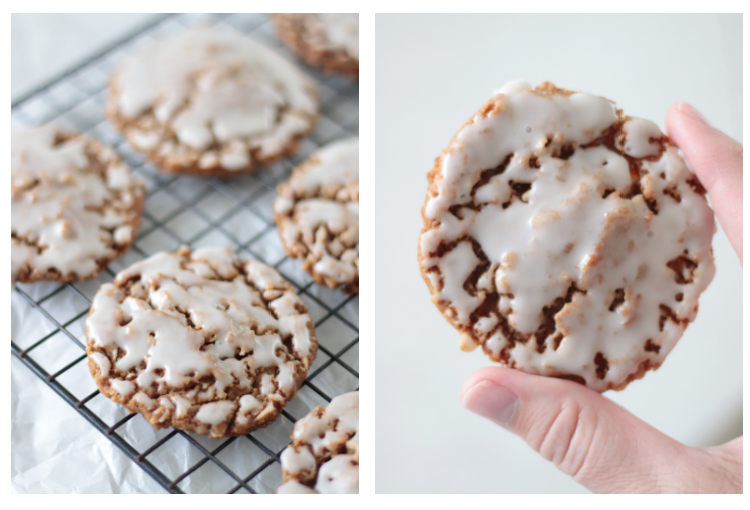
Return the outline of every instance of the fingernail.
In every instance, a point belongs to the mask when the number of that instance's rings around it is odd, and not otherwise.
[[[679,111],[691,118],[703,124],[708,126],[709,124],[706,118],[693,107],[689,104],[685,102],[680,102],[678,106]]]
[[[507,427],[513,419],[518,403],[518,396],[507,388],[500,386],[488,381],[482,381],[469,389],[463,398],[462,404],[465,408],[502,426]]]

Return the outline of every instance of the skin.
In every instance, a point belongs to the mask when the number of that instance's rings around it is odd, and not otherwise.
[[[466,380],[461,391],[462,404],[471,411],[487,418],[522,438],[536,451],[582,485],[597,493],[742,493],[742,465],[743,437],[717,447],[703,448],[689,447],[665,435],[597,392],[570,381],[541,377],[502,367],[487,367],[477,371]],[[670,108],[666,120],[669,137],[682,151],[708,193],[716,217],[742,262],[742,145],[710,126],[703,116],[686,103],[678,102]]]

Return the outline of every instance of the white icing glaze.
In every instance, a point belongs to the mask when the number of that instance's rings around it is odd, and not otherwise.
[[[248,414],[251,414],[262,409],[262,403],[252,395],[248,394],[239,399],[239,407],[236,419],[242,426],[249,422]]]
[[[117,77],[117,109],[125,117],[133,120],[152,108],[157,121],[175,133],[180,144],[202,152],[215,142],[226,145],[220,159],[221,165],[228,170],[244,169],[250,163],[249,150],[258,149],[261,159],[277,155],[295,138],[309,130],[317,110],[317,100],[312,81],[297,68],[274,51],[255,41],[238,34],[207,29],[198,29],[179,37],[156,42],[125,67]],[[127,132],[134,145],[146,150],[154,149],[161,140],[152,133],[134,129]],[[180,150],[165,143],[161,150],[161,154],[178,154]],[[215,164],[217,160],[201,160],[201,166]]]
[[[623,129],[626,135],[624,140],[619,144],[618,148],[630,156],[637,158],[641,158],[649,156],[654,156],[659,154],[659,144],[650,142],[654,139],[661,139],[663,135],[657,125],[651,121],[643,119],[633,118],[625,122]]]
[[[355,494],[359,492],[359,484],[358,453],[356,453],[357,464],[353,464],[354,454],[349,454],[337,455],[320,467],[315,490],[322,494]],[[354,436],[358,444],[358,434]]]
[[[357,138],[350,138],[333,142],[323,147],[312,154],[310,160],[317,160],[317,164],[312,165],[303,172],[295,172],[289,180],[290,185],[295,194],[305,196],[313,193],[321,187],[334,189],[351,184],[358,183],[359,173],[359,155]]]
[[[204,423],[211,425],[217,425],[225,421],[235,409],[235,403],[228,401],[218,401],[207,403],[202,405],[196,415],[196,419]]]
[[[144,392],[137,392],[133,398],[133,401],[145,407],[150,410],[156,406],[156,402],[152,399]]]
[[[178,395],[172,395],[170,398],[174,404],[176,408],[176,416],[179,418],[186,416],[188,411],[191,406],[190,401]]]
[[[314,473],[317,468],[315,458],[309,449],[305,446],[301,446],[296,449],[290,446],[283,451],[280,458],[283,469],[290,473],[299,473],[305,471],[312,473]]]
[[[331,49],[343,49],[353,58],[358,59],[359,41],[358,13],[320,13],[315,15],[310,15],[308,26],[319,23],[323,31]]]
[[[117,392],[123,397],[126,397],[133,393],[135,389],[135,385],[131,381],[127,381],[119,379],[111,379],[110,383],[113,389]]]
[[[277,381],[279,386],[279,389],[285,391],[287,394],[291,392],[295,385],[294,378],[295,369],[294,363],[289,362],[282,365],[279,369],[279,373],[277,377]]]
[[[693,191],[687,181],[694,177],[672,146],[667,146],[657,161],[642,161],[640,184],[644,195],[623,199],[633,184],[627,159],[603,145],[582,149],[619,120],[613,102],[584,93],[541,95],[524,83],[512,82],[480,113],[458,133],[442,157],[435,195],[429,195],[423,211],[428,225],[420,238],[423,269],[437,268],[428,274],[435,302],[449,305],[443,312],[457,328],[472,328],[471,315],[494,289],[501,296],[496,309],[472,326],[475,334],[494,357],[511,344],[496,327],[501,314],[520,335],[534,335],[542,323],[542,310],[566,295],[572,283],[586,294],[576,292],[555,316],[556,332],[565,335],[557,350],[553,342],[555,331],[546,338],[542,354],[533,336],[508,350],[514,366],[529,372],[547,375],[571,374],[581,376],[591,388],[601,390],[619,385],[643,362],[660,363],[678,341],[685,326],[667,320],[660,331],[661,304],[672,309],[680,320],[691,321],[695,318],[698,297],[712,279],[715,270],[711,252],[714,218],[703,196]],[[625,124],[626,140],[618,142],[630,156],[658,156],[663,136],[654,123],[633,118]],[[469,240],[460,242],[441,257],[433,256],[441,243],[447,244],[468,235],[478,243],[491,264],[477,281],[477,291],[467,291],[464,284],[480,262]],[[680,284],[667,264],[682,255],[697,265],[690,284]],[[473,189],[483,171],[497,167],[510,156],[506,169],[473,191],[476,208],[461,208],[457,215],[448,210],[454,205],[471,203]],[[604,379],[598,377],[594,357],[601,352],[610,364]],[[532,183],[521,197],[512,195],[511,183]],[[617,289],[623,289],[625,303],[610,311]],[[554,156],[570,144],[576,150],[566,160]],[[659,353],[643,350],[647,339],[660,348]],[[664,192],[671,187],[682,197],[680,203]],[[657,215],[651,212],[645,199],[656,201]],[[536,156],[538,169],[528,162]]]
[[[116,243],[123,245],[132,241],[132,228],[129,226],[124,226],[116,229],[113,234],[113,237]]]
[[[359,392],[352,392],[334,398],[324,410],[318,407],[295,424],[292,434],[293,443],[282,452],[280,459],[285,478],[292,477],[308,480],[316,480],[315,493],[358,493],[359,471],[359,437],[358,433],[359,403]],[[320,459],[326,457],[330,452],[337,452],[331,458],[319,465]],[[340,453],[341,447],[345,447],[345,451]]]
[[[276,387],[274,377],[269,374],[264,374],[261,378],[261,386],[260,390],[262,395],[270,395],[276,392]]]
[[[279,187],[279,194],[274,204],[279,230],[286,247],[294,247],[301,243],[307,248],[300,250],[307,253],[308,260],[314,261],[314,271],[328,277],[338,284],[345,284],[358,275],[359,250],[358,239],[359,206],[358,202],[359,180],[359,164],[358,139],[349,139],[329,144],[312,155],[308,161],[296,169],[288,181]],[[325,225],[327,233],[319,229]]]
[[[134,204],[143,194],[143,187],[113,152],[87,137],[80,135],[58,145],[54,145],[59,129],[49,126],[15,132],[11,136],[11,167],[12,179],[11,228],[13,236],[11,249],[12,281],[26,266],[41,273],[56,269],[65,277],[74,273],[80,277],[92,277],[98,270],[97,260],[114,258],[117,253],[112,244],[128,244],[132,238],[131,228],[122,224],[132,221],[138,212],[134,210]],[[93,170],[88,157],[97,158],[105,168],[104,176]],[[25,244],[21,239],[28,241],[31,245]]]
[[[95,362],[99,369],[102,377],[106,377],[109,375],[111,364],[108,358],[101,353],[97,352],[94,352],[90,354],[91,359]]]
[[[325,409],[321,417],[317,417],[313,412],[297,422],[292,433],[292,439],[302,441],[311,446],[314,454],[320,454],[324,449],[332,451],[334,445],[344,442],[358,429],[359,407],[359,392],[352,392],[335,397]],[[337,420],[335,430],[332,424]]]
[[[525,90],[531,90],[531,87],[529,83],[523,80],[512,80],[503,85],[502,87],[494,91],[494,95],[503,94],[511,94],[519,92]]]
[[[289,285],[271,268],[253,260],[244,263],[248,275],[240,274],[243,263],[235,254],[225,248],[201,248],[192,253],[185,249],[175,253],[160,253],[133,265],[118,274],[113,284],[104,284],[95,297],[87,324],[87,336],[91,347],[121,353],[113,368],[121,373],[136,369],[138,387],[152,395],[180,389],[202,377],[213,376],[215,382],[197,387],[183,396],[171,395],[178,417],[184,417],[192,402],[219,400],[202,404],[196,415],[198,421],[213,426],[223,423],[237,407],[235,401],[226,401],[226,389],[231,385],[251,392],[256,371],[276,369],[262,375],[261,392],[266,400],[282,403],[295,392],[294,377],[302,362],[305,371],[312,360],[310,356],[314,342],[309,315],[299,313],[304,307]],[[247,393],[239,399],[238,421],[242,426],[264,404]],[[285,348],[281,338],[290,338],[294,351],[299,358],[288,361],[280,354]],[[124,282],[136,280],[127,297],[120,287]],[[262,298],[277,297],[270,305],[276,316],[267,309]],[[274,307],[275,302],[294,304]]]

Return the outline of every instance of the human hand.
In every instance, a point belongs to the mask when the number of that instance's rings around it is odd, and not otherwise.
[[[461,395],[463,405],[471,411],[489,419],[523,438],[532,448],[587,488],[598,493],[742,493],[742,436],[719,447],[691,448],[663,434],[599,393],[571,381],[537,376],[502,367],[486,367],[472,374],[463,385]],[[667,129],[672,142],[681,148],[690,165],[708,192],[715,215],[742,261],[742,145],[710,126],[697,111],[681,101],[671,107],[667,116]]]

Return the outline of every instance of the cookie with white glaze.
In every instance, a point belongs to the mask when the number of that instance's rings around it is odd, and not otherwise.
[[[698,298],[716,273],[710,244],[716,227],[704,190],[675,147],[653,122],[623,116],[612,101],[589,94],[569,92],[546,82],[535,89],[523,82],[511,82],[490,99],[458,132],[428,174],[429,188],[422,212],[424,227],[419,239],[419,265],[436,306],[461,335],[461,348],[468,352],[480,346],[493,361],[534,374],[572,379],[598,391],[623,388],[631,381],[660,366],[698,311]]]
[[[184,247],[175,253],[159,253],[120,272],[112,283],[103,285],[95,296],[86,325],[88,365],[101,393],[133,412],[139,412],[157,429],[169,426],[215,438],[243,435],[272,423],[280,414],[287,401],[294,397],[316,355],[317,345],[313,324],[302,301],[275,269],[253,260],[243,261],[226,248],[202,248],[192,252]]]
[[[268,47],[237,33],[198,28],[175,38],[157,41],[117,71],[111,81],[106,114],[133,147],[143,153],[158,168],[172,173],[227,177],[254,170],[295,152],[301,139],[313,129],[318,109],[317,93],[312,80],[293,64]]]
[[[137,236],[145,191],[143,183],[132,175],[129,168],[113,150],[86,135],[71,133],[47,124],[41,127],[11,133],[11,283],[46,280],[68,282],[93,278],[113,260],[125,253]]]
[[[302,14],[290,13],[273,14],[273,19],[280,39],[308,64],[328,74],[341,74],[356,81],[359,77],[359,26],[357,13],[306,13]]]
[[[339,288],[348,295],[358,293],[359,237],[359,166],[358,139],[352,138],[331,143],[312,154],[308,159],[295,169],[289,179],[277,185],[278,195],[274,203],[274,216],[286,254],[290,257],[303,259],[302,268],[310,274],[316,283],[332,288]]]
[[[292,442],[281,454],[280,458],[284,483],[276,490],[277,494],[305,493],[310,494],[351,494],[359,492],[359,392],[352,392],[334,398],[324,410],[319,406],[306,416],[295,423],[291,436]]]

